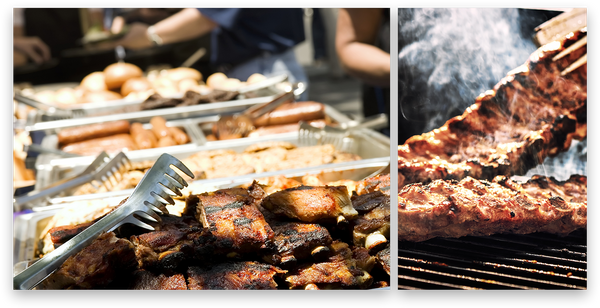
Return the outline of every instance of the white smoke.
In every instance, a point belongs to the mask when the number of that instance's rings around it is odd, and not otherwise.
[[[440,126],[452,116],[459,114],[472,104],[478,95],[491,88],[512,69],[524,63],[536,47],[530,39],[521,37],[519,26],[519,13],[517,9],[457,8],[448,9],[426,8],[399,12],[399,36],[412,42],[405,46],[399,46],[399,98],[401,115],[410,120],[427,121],[423,131],[427,131]],[[412,14],[410,20],[406,22],[401,14]]]
[[[505,8],[498,9],[478,8],[454,8],[450,9],[430,8],[421,9],[399,9],[399,90],[399,117],[404,117],[424,132],[429,131],[442,125],[453,116],[463,113],[466,108],[472,104],[478,95],[490,89],[511,70],[523,64],[537,48],[529,37],[521,37],[519,9]],[[528,172],[526,176],[537,174],[555,177],[560,180],[567,180],[571,174],[587,175],[587,139],[581,142],[574,141],[569,150],[552,158],[548,158],[540,165]]]

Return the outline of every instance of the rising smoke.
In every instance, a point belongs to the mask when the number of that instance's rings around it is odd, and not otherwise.
[[[521,37],[519,25],[519,13],[517,9],[478,9],[466,8],[444,9],[424,8],[426,9],[399,9],[399,111],[408,121],[419,122],[423,132],[440,126],[451,117],[460,114],[473,103],[478,95],[491,88],[512,69],[524,63],[528,57],[536,48],[531,39]]]
[[[545,20],[537,21],[516,9],[488,9],[456,8],[450,9],[424,8],[422,9],[399,9],[399,85],[398,93],[399,103],[399,144],[403,143],[409,136],[426,132],[441,126],[451,117],[462,114],[466,108],[470,106],[478,95],[492,88],[511,70],[523,64],[536,49],[531,37],[522,35],[524,27],[533,29]],[[574,142],[569,151],[552,158],[547,158],[544,163],[531,170],[527,175],[540,174],[554,177],[564,181],[572,174],[587,174],[587,140],[580,142]]]

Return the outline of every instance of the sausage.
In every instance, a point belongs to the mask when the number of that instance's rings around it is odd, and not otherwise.
[[[178,144],[175,141],[171,136],[165,136],[167,137],[160,138],[158,141],[157,147],[163,147],[174,146]]]
[[[149,121],[152,125],[152,132],[155,134],[156,138],[160,140],[161,138],[169,136],[169,131],[166,125],[166,121],[164,118],[160,117],[156,116],[158,117],[154,117]]]
[[[144,149],[155,148],[157,144],[157,139],[154,134],[154,133],[148,130],[144,129],[142,123],[135,123],[131,124],[130,134],[139,149]]]
[[[82,141],[70,144],[62,148],[63,151],[86,156],[96,155],[104,150],[109,154],[119,153],[119,151],[136,150],[138,149],[130,134],[118,134],[116,135],[98,138]]]
[[[125,120],[120,120],[118,121],[104,123],[100,123],[77,127],[68,128],[61,130],[58,134],[58,141],[61,146],[86,140],[130,132],[130,123]]]
[[[274,110],[256,119],[254,123],[256,127],[260,127],[270,125],[276,125],[296,123],[302,120],[307,121],[325,118],[325,108],[323,104],[312,101],[307,101],[303,102],[286,103],[278,107]]]
[[[184,131],[177,127],[168,127],[168,129],[170,133],[171,138],[179,145],[188,143],[189,142],[189,138],[187,134]]]

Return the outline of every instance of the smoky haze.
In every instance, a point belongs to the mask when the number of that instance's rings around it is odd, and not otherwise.
[[[523,38],[520,33],[519,14],[518,9],[478,9],[464,8],[442,9],[427,8],[423,9],[399,9],[399,109],[400,115],[421,128],[421,132],[412,132],[412,134],[429,131],[440,126],[453,116],[460,114],[473,103],[478,95],[490,89],[511,70],[524,63],[536,47],[530,38]]]
[[[398,140],[400,145],[410,136],[426,132],[441,126],[451,117],[462,114],[466,108],[473,104],[478,95],[492,88],[511,70],[523,64],[537,48],[532,41],[533,29],[560,12],[541,12],[533,10],[503,9],[481,9],[463,8],[443,9],[435,8],[413,9],[399,9],[399,77],[398,81],[399,115],[399,129]],[[538,174],[555,177],[560,180],[567,180],[571,174],[587,174],[587,138],[580,142],[574,141],[569,150],[554,157],[547,157],[544,162],[528,172],[526,176]]]

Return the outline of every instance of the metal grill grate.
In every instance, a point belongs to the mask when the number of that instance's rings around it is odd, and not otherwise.
[[[542,233],[526,235],[496,235],[484,237],[469,236],[456,239],[437,238],[422,242],[399,242],[398,251],[398,289],[587,289],[587,236],[586,229],[576,231],[565,237]]]

